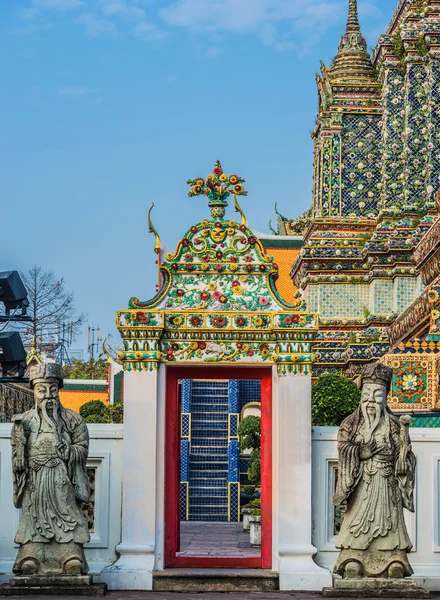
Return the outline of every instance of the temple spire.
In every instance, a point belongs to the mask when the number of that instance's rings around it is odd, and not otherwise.
[[[349,0],[349,8],[347,24],[346,32],[360,31],[360,27],[358,15],[358,11],[357,0]]]

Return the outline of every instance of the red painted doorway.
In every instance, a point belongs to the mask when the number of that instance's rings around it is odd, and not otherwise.
[[[189,367],[167,367],[166,384],[165,476],[165,554],[164,559],[165,567],[208,568],[259,568],[270,569],[272,565],[272,372],[271,368],[257,368],[197,366]],[[180,412],[179,379],[201,379],[219,380],[261,380],[261,513],[262,535],[261,555],[257,557],[235,558],[218,556],[214,557],[180,556]]]

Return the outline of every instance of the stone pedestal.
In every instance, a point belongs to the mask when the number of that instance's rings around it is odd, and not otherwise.
[[[103,583],[93,584],[91,576],[73,575],[31,575],[29,576],[18,576],[10,580],[9,584],[0,585],[0,596],[24,596],[28,595],[73,596],[104,596],[108,587]]]
[[[358,597],[365,598],[429,598],[429,592],[423,588],[417,587],[417,581],[410,579],[377,578],[343,579],[335,577],[334,582],[334,587],[322,589],[322,594],[324,597],[339,598],[354,598]]]

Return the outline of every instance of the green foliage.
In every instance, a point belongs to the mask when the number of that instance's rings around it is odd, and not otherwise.
[[[108,375],[107,370],[108,367],[106,359],[98,359],[96,360],[91,358],[89,361],[75,360],[71,366],[64,366],[63,371],[65,379],[77,379],[100,380],[106,380]]]
[[[80,407],[80,414],[84,419],[86,423],[123,423],[123,404],[120,403],[113,405],[107,407],[104,403],[98,400],[94,400],[87,403]]]
[[[248,478],[249,482],[256,485],[260,485],[261,475],[261,467],[260,450],[256,449],[251,452],[250,458],[250,465],[248,471]]]
[[[115,404],[110,406],[109,409],[111,417],[112,422],[115,423],[119,423],[117,424],[123,423],[124,412],[122,403],[117,403]]]
[[[98,400],[94,400],[86,403],[80,407],[80,414],[85,420],[88,416],[95,415],[104,415],[107,411],[107,407],[102,401]]]
[[[238,428],[238,433],[241,439],[240,444],[242,450],[250,449],[254,450],[260,448],[261,440],[261,420],[259,416],[249,415],[242,420]]]
[[[261,516],[261,509],[254,509],[252,515],[255,516]]]
[[[255,492],[255,486],[251,485],[244,485],[242,488],[243,494],[248,497],[252,496]]]
[[[406,57],[407,53],[400,33],[399,31],[392,37],[393,47],[393,51],[395,55],[399,60],[399,65],[398,69],[403,75],[406,71]]]
[[[107,424],[112,422],[111,419],[110,414],[107,412],[103,414],[100,413],[88,415],[85,419],[85,422],[88,423],[101,424],[105,423]]]
[[[252,500],[247,504],[242,508],[245,508],[260,509],[261,507],[261,500],[260,498],[256,498]]]
[[[421,57],[427,56],[429,52],[430,48],[427,42],[426,41],[425,37],[420,37],[416,40],[415,44],[415,48]]]
[[[312,425],[317,426],[333,426],[340,425],[343,420],[357,408],[360,398],[360,391],[354,382],[348,378],[340,374],[327,373],[320,376],[316,382],[312,385]]]

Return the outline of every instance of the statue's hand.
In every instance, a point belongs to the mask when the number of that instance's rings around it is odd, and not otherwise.
[[[69,460],[70,452],[70,445],[64,441],[62,441],[58,443],[57,448],[58,454],[61,459],[65,461]]]
[[[15,459],[15,469],[17,472],[21,472],[25,471],[25,465],[24,458],[20,457]]]
[[[377,447],[376,442],[373,438],[369,443],[365,444],[360,444],[360,456],[361,460],[366,460],[370,458],[375,455],[378,451]]]

